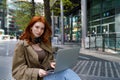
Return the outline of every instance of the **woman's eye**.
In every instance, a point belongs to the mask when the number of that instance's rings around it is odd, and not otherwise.
[[[40,28],[43,30],[44,30],[44,28]]]
[[[39,28],[39,26],[34,26],[37,28]]]

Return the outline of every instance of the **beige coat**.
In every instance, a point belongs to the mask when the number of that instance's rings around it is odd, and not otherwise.
[[[25,41],[19,41],[16,46],[14,53],[13,59],[12,70],[12,75],[16,80],[43,80],[42,78],[40,79],[41,78],[38,79],[38,74],[40,67],[41,66],[42,66],[46,69],[47,69],[49,65],[49,61],[53,60],[53,57],[52,50],[51,46],[44,45],[43,43],[39,44],[41,45],[39,46],[48,52],[48,54],[43,61],[44,62],[40,64],[38,59],[38,55],[37,54],[29,44]]]

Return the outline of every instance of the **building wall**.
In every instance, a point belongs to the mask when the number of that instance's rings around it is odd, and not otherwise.
[[[5,22],[6,10],[5,10],[3,5],[2,2],[4,0],[0,0],[0,29],[4,29],[5,31]]]
[[[92,2],[90,6],[89,5],[88,14],[88,31],[90,31],[90,33],[95,33],[100,34],[104,32],[108,32],[110,28],[109,29],[109,24],[114,24],[115,22],[115,1],[117,0],[108,0],[110,1],[106,0],[92,0]],[[105,28],[106,27],[108,28]]]
[[[103,36],[104,34],[105,42],[106,40],[105,45],[108,47],[112,47],[119,48],[120,46],[120,45],[118,45],[120,42],[120,3],[119,5],[120,1],[120,0],[90,0],[91,2],[88,6],[88,13],[87,11],[88,17],[87,15],[88,21],[88,30],[86,31],[89,31],[92,37],[93,36]]]

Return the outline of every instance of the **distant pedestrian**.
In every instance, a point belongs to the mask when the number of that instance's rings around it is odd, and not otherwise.
[[[27,27],[26,28],[24,32],[20,37],[20,41],[17,44],[15,48],[13,59],[12,68],[12,75],[15,80],[80,80],[79,76],[72,70],[71,69],[67,69],[63,71],[49,75],[47,70],[52,69],[56,68],[55,67],[54,55],[52,49],[51,43],[50,41],[51,33],[52,35],[51,29],[44,17],[40,16],[34,16],[31,20]]]
[[[19,35],[18,36],[17,34],[16,39],[19,40]]]

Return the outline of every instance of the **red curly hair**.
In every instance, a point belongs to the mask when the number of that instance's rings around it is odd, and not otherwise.
[[[27,27],[26,26],[25,30],[20,37],[20,40],[24,40],[28,41],[29,44],[32,43],[32,38],[33,40],[34,36],[31,30],[31,29],[36,22],[41,22],[45,25],[45,29],[43,35],[41,36],[42,40],[42,42],[47,43],[45,44],[50,43],[50,38],[52,34],[52,33],[51,29],[48,23],[44,17],[42,16],[34,16],[31,20]]]

